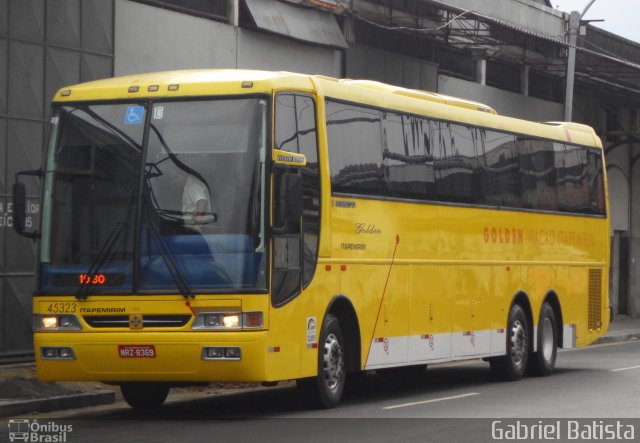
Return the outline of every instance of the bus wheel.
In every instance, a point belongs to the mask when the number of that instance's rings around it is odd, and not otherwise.
[[[167,397],[170,389],[168,385],[163,383],[141,382],[133,382],[129,383],[122,383],[120,386],[123,397],[129,406],[136,409],[152,409],[160,407],[163,404]]]
[[[537,331],[538,349],[535,353],[530,354],[527,369],[527,375],[546,376],[551,374],[555,367],[557,352],[557,325],[553,308],[548,303],[544,303],[542,307]]]
[[[318,349],[318,375],[312,378],[297,380],[297,386],[313,407],[326,409],[335,407],[339,404],[344,390],[346,377],[344,340],[338,319],[333,314],[327,314],[323,324]]]
[[[514,304],[509,313],[508,319],[506,343],[506,355],[504,356],[490,359],[491,370],[497,378],[507,381],[515,381],[521,379],[524,375],[527,365],[527,360],[529,352],[529,328],[526,314],[520,305]]]

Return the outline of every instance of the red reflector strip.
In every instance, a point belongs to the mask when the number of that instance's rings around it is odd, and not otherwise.
[[[427,340],[433,337],[433,335],[429,334],[423,334],[422,336],[421,334],[421,339],[426,340]]]
[[[383,343],[385,339],[383,338],[385,337],[379,337],[381,338],[376,338],[373,340],[377,343]]]
[[[496,331],[500,334],[501,334],[505,333],[505,329],[499,329]]]
[[[325,265],[325,270],[327,271],[331,271],[331,265]]]
[[[473,331],[464,331],[463,334],[463,336],[471,336],[473,333]]]
[[[270,347],[268,348],[268,352],[272,353],[276,353],[280,352],[280,347],[278,346],[276,347]]]
[[[318,344],[317,343],[313,343],[311,344],[307,344],[307,349],[316,349],[318,348]]]

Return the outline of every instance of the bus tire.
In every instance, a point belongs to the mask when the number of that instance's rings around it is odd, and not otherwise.
[[[324,319],[318,347],[318,373],[316,377],[297,380],[297,386],[313,408],[327,409],[336,407],[340,402],[345,386],[346,374],[344,340],[341,328],[338,319],[332,314],[328,314]]]
[[[542,376],[550,376],[554,371],[557,353],[557,347],[558,335],[556,319],[554,310],[548,303],[544,303],[541,310],[537,333],[538,350],[530,354],[527,367],[527,375]]]
[[[506,336],[506,355],[499,357],[489,359],[492,372],[498,379],[506,381],[516,381],[521,379],[525,373],[529,352],[530,332],[526,313],[520,305],[514,303],[509,312]]]
[[[128,405],[135,409],[153,409],[158,408],[163,404],[167,397],[170,389],[169,385],[163,383],[145,382],[129,382],[120,384],[121,391],[124,398]]]

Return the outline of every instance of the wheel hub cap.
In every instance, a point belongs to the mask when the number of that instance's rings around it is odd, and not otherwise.
[[[510,351],[511,357],[513,361],[516,366],[521,366],[525,360],[524,360],[526,355],[528,351],[527,342],[526,332],[524,327],[520,321],[516,320],[513,324],[511,330],[511,334]]]
[[[333,334],[329,334],[326,339],[324,345],[324,353],[323,357],[324,367],[324,376],[326,384],[329,389],[334,390],[338,387],[342,378],[344,369],[344,362],[342,349],[337,337]]]
[[[541,338],[542,354],[545,361],[550,362],[552,358],[553,352],[553,346],[554,342],[553,333],[553,326],[551,321],[549,318],[545,318],[541,326],[542,328]]]

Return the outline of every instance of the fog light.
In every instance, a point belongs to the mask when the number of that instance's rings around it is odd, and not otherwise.
[[[230,348],[225,348],[225,358],[230,359],[240,359],[241,354],[240,353],[240,348],[236,347],[228,347]]]
[[[204,347],[202,353],[202,360],[241,360],[241,351],[239,347]]]
[[[58,354],[60,359],[63,359],[72,360],[76,358],[72,349],[67,347],[62,347],[64,348],[59,348],[59,350]]]
[[[46,347],[45,348],[41,348],[42,356],[42,358],[47,359],[57,359],[58,357],[58,348]]]
[[[224,357],[223,349],[221,348],[207,348],[207,357],[211,359],[220,359]]]
[[[75,360],[75,355],[71,347],[42,347],[41,350],[41,355],[43,359],[52,360]]]

